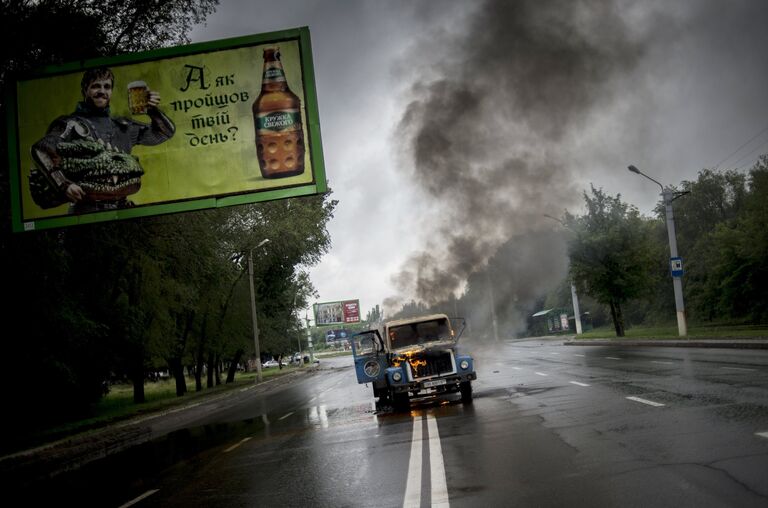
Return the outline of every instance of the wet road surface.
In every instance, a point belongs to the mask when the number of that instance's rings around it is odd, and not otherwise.
[[[95,463],[29,494],[38,500],[67,500],[86,506],[188,507],[305,506],[686,506],[768,506],[768,355],[765,351],[715,349],[563,346],[560,340],[527,340],[474,349],[478,374],[473,405],[463,405],[455,398],[414,404],[409,414],[376,413],[370,388],[356,383],[350,357],[323,360],[323,371],[267,393],[249,395],[237,405],[203,415],[159,439]]]

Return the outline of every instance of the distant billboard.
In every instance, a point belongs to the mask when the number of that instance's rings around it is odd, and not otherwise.
[[[348,338],[348,331],[344,329],[332,329],[327,331],[326,332],[326,343],[332,344],[333,343],[346,341]]]
[[[326,187],[309,29],[303,28],[73,63],[44,69],[17,81],[6,99],[13,227],[16,232],[249,203],[326,192]]]
[[[360,322],[359,300],[345,300],[347,301],[328,302],[315,304],[314,309],[315,321],[317,326],[326,325],[356,323]]]

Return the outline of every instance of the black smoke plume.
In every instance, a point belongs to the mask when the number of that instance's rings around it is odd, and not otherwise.
[[[513,250],[530,257],[514,260],[515,267],[538,266],[546,259],[551,268],[544,275],[540,269],[519,269],[514,285],[555,284],[563,276],[566,263],[561,241],[556,235],[536,235],[535,231],[551,231],[554,225],[543,214],[558,215],[581,200],[581,189],[575,185],[569,165],[568,137],[589,122],[591,112],[613,99],[612,79],[633,68],[643,52],[640,44],[632,40],[613,0],[486,0],[471,14],[461,33],[453,27],[442,27],[415,48],[400,72],[415,83],[409,91],[410,101],[402,117],[397,136],[407,144],[407,167],[414,169],[408,178],[434,201],[441,217],[421,228],[431,231],[424,251],[413,254],[393,279],[399,294],[384,301],[390,313],[412,298],[429,304],[449,300],[464,288],[471,274],[483,269],[502,246],[519,238],[529,243],[528,248]],[[514,291],[502,277],[492,282],[499,299]]]

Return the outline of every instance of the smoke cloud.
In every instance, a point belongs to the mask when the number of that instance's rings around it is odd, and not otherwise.
[[[528,243],[526,249],[514,249],[517,287],[542,287],[542,282],[555,284],[564,273],[565,259],[561,237],[534,233],[556,227],[543,214],[559,216],[563,210],[581,202],[581,185],[577,185],[569,164],[573,143],[568,140],[589,122],[591,113],[612,101],[614,79],[633,69],[644,51],[641,43],[631,38],[614,0],[559,0],[543,2],[535,0],[486,0],[470,16],[462,30],[447,26],[418,45],[398,72],[414,84],[407,92],[409,99],[396,136],[407,145],[405,167],[410,169],[409,179],[435,204],[436,212],[421,227],[432,232],[424,250],[413,254],[392,279],[399,293],[384,301],[388,312],[396,311],[403,302],[414,299],[430,304],[448,300],[462,290],[472,274],[484,268],[501,247],[518,237]],[[545,257],[558,268],[544,273],[538,268]],[[500,292],[504,284],[493,282]]]

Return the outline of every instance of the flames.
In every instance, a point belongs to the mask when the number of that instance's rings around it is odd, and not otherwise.
[[[402,355],[394,358],[393,357],[392,364],[394,367],[398,367],[404,362],[409,363],[413,372],[418,373],[420,367],[424,367],[427,365],[427,361],[425,359],[417,358],[415,352],[407,352]]]

